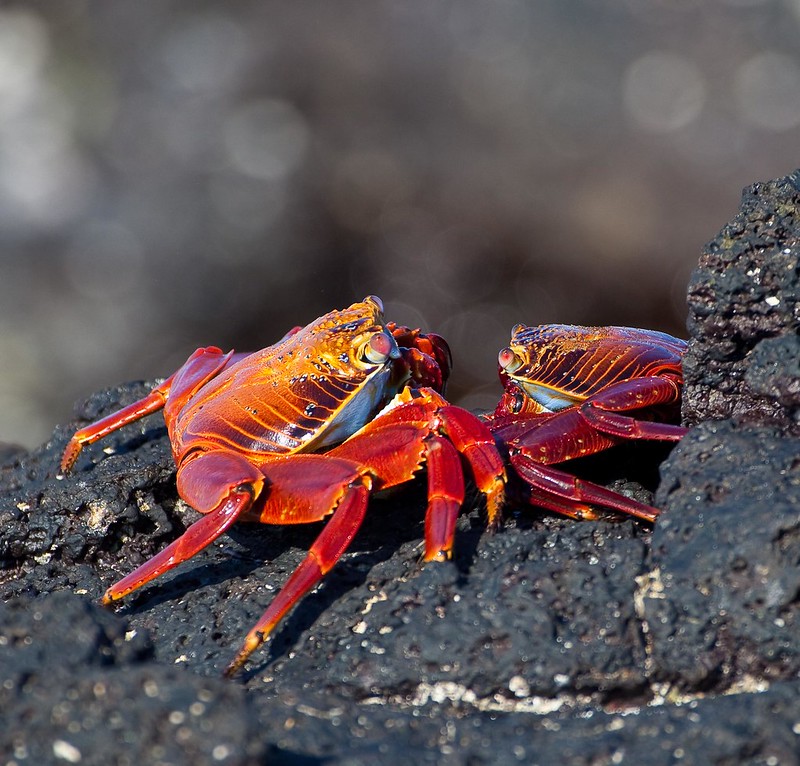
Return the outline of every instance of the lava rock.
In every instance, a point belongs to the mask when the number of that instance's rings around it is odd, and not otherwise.
[[[6,763],[118,763],[262,764],[268,748],[257,739],[256,721],[241,687],[154,664],[149,636],[127,629],[124,622],[80,597],[62,591],[33,599],[13,599],[0,606],[0,679],[0,701],[4,724],[0,732],[0,753],[6,754]]]
[[[797,370],[797,336],[800,325],[800,170],[784,178],[751,186],[743,191],[741,210],[705,248],[688,288],[690,344],[683,361],[685,384],[682,412],[688,424],[731,417],[750,422],[766,422],[780,425],[789,432],[800,436],[800,387]]]
[[[717,691],[758,680],[796,678],[800,667],[800,636],[798,615],[800,590],[800,467],[800,439],[783,436],[779,427],[745,427],[729,420],[702,424],[683,439],[664,467],[659,502],[667,510],[654,530],[644,612],[652,654],[653,678],[681,688]]]

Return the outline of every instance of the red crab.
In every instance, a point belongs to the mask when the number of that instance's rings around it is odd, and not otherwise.
[[[584,327],[564,325],[519,326],[513,327],[510,345],[499,352],[499,372],[505,391],[493,415],[488,420],[492,433],[507,447],[511,464],[529,487],[531,503],[576,519],[597,518],[592,506],[607,507],[653,522],[659,510],[559,470],[552,465],[601,451],[629,439],[678,441],[687,431],[679,423],[682,382],[681,358],[686,346],[685,342],[660,332],[620,327]]]
[[[464,481],[459,454],[464,457],[487,500],[490,520],[496,521],[503,496],[505,477],[503,462],[485,425],[468,411],[449,405],[440,394],[449,373],[449,350],[441,337],[384,323],[380,300],[372,296],[341,311],[333,311],[303,328],[296,328],[276,344],[251,354],[227,354],[214,347],[198,349],[179,370],[141,400],[78,431],[66,447],[61,464],[64,473],[72,468],[82,447],[162,407],[177,468],[178,495],[203,515],[170,545],[107,590],[103,603],[114,602],[199,552],[239,520],[278,524],[314,522],[331,516],[305,558],[247,636],[244,645],[225,673],[231,675],[266,638],[287,612],[322,579],[348,547],[363,520],[370,493],[408,481],[426,464],[429,498],[425,521],[425,560],[446,559],[451,555],[456,518],[464,497]]]

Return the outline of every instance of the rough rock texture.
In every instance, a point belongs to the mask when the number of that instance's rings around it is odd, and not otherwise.
[[[749,680],[797,677],[800,666],[800,512],[800,439],[782,436],[779,429],[771,427],[745,428],[729,421],[702,424],[685,438],[665,469],[661,504],[681,509],[660,519],[652,538],[651,567],[660,588],[644,601],[654,666],[657,677],[684,688],[722,688]]]
[[[800,340],[797,333],[800,326],[800,170],[787,177],[766,183],[758,183],[744,190],[740,212],[706,247],[690,282],[688,294],[691,343],[683,362],[685,378],[684,417],[690,425],[704,420],[734,417],[752,422],[770,422],[800,436]]]
[[[725,243],[726,265],[711,269],[721,247],[712,243],[692,281],[690,370],[685,412],[695,422],[717,413],[737,418],[700,423],[666,459],[655,501],[665,512],[653,530],[631,520],[576,523],[512,506],[503,530],[486,534],[479,499],[473,495],[460,519],[455,560],[444,565],[420,565],[424,488],[419,482],[374,503],[350,551],[318,590],[303,600],[239,678],[227,683],[218,677],[249,628],[303,555],[320,528],[239,526],[197,557],[126,600],[116,613],[96,605],[103,588],[164,546],[197,516],[175,494],[174,471],[162,422],[157,415],[88,448],[69,477],[58,476],[58,458],[74,425],[57,428],[51,441],[33,453],[5,452],[0,475],[0,695],[0,763],[204,764],[531,763],[800,763],[798,604],[800,597],[800,463],[793,413],[798,374],[793,293],[798,288],[795,266],[777,269],[775,259],[793,251],[799,232],[789,214],[792,182],[784,179],[745,195],[744,211],[715,243]],[[664,450],[639,445],[572,468],[647,501]],[[80,423],[142,396],[148,386],[139,383],[96,394],[75,412]],[[770,250],[763,248],[763,229],[747,225],[756,198],[759,220],[783,221]],[[748,274],[780,274],[781,287]],[[765,305],[766,283],[779,303]]]

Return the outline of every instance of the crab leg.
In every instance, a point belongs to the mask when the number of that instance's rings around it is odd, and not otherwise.
[[[478,487],[486,496],[490,522],[495,524],[499,517],[506,477],[504,465],[491,434],[485,425],[469,412],[450,405],[432,389],[422,388],[399,398],[359,432],[327,454],[363,464],[375,475],[377,488],[387,488],[409,481],[428,460],[429,505],[426,514],[426,537],[425,560],[441,560],[450,558],[457,515],[464,497],[464,481],[458,454],[462,455],[470,467]]]
[[[251,491],[232,492],[221,504],[219,508],[202,517],[188,528],[184,534],[135,570],[107,589],[102,599],[104,606],[120,599],[195,555],[225,532],[247,509],[252,503],[253,496]]]
[[[679,441],[688,429],[677,425],[635,419],[620,413],[660,405],[678,403],[680,399],[680,390],[674,381],[665,377],[651,377],[634,379],[611,385],[580,406],[581,415],[595,428],[612,436],[628,439],[643,439]]]
[[[486,496],[489,526],[499,525],[507,478],[504,463],[499,453],[493,436],[486,425],[471,413],[459,407],[450,405],[439,408],[438,414],[441,419],[444,432],[467,461],[471,469],[478,489]]]
[[[247,636],[242,647],[224,672],[225,676],[230,677],[240,669],[250,655],[267,639],[274,628],[295,604],[318,584],[323,577],[336,563],[347,548],[362,522],[365,514],[372,482],[368,475],[361,475],[347,487],[333,515],[313,544],[305,558],[293,573]]]
[[[59,469],[64,473],[69,472],[76,461],[84,445],[93,443],[103,438],[112,432],[159,410],[164,407],[169,387],[172,381],[174,375],[155,388],[145,397],[79,430],[72,436],[63,453]]]
[[[62,472],[66,473],[71,469],[85,444],[91,444],[124,426],[136,421],[165,407],[168,399],[172,396],[171,404],[179,406],[204,383],[219,373],[231,360],[233,353],[224,354],[218,347],[198,348],[188,359],[183,366],[150,392],[147,396],[77,431],[73,436],[64,451],[60,467]]]
[[[235,521],[248,511],[260,494],[264,484],[264,477],[260,470],[243,458],[233,453],[208,452],[191,459],[179,468],[177,481],[181,496],[197,510],[205,515],[193,524],[175,541],[107,590],[103,598],[104,605],[118,600],[195,555],[225,532]]]
[[[449,441],[435,434],[431,434],[424,441],[428,481],[428,506],[425,518],[425,561],[442,561],[451,559],[457,519],[464,497],[464,479],[458,452]]]
[[[563,505],[568,509],[567,515],[575,517],[573,512],[585,517],[586,503],[608,507],[651,522],[655,520],[659,514],[658,510],[598,485],[579,479],[572,475],[536,461],[524,452],[511,453],[512,464],[521,477],[531,485],[536,492],[532,493],[531,501],[538,505],[544,495],[551,494],[557,497],[555,504],[545,506],[560,513]]]

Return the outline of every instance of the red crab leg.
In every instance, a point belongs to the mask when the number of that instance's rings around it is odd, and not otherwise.
[[[265,478],[259,470],[242,457],[234,453],[208,452],[191,459],[179,468],[177,481],[180,495],[197,510],[206,515],[194,523],[175,541],[107,590],[102,603],[108,604],[123,597],[195,555],[225,532],[237,519],[248,511],[261,492]]]
[[[599,516],[595,509],[588,505],[558,497],[550,493],[539,490],[530,485],[526,485],[528,492],[528,502],[532,505],[549,510],[577,521],[597,520]]]
[[[84,445],[96,442],[119,428],[138,420],[163,408],[165,403],[168,390],[172,380],[172,376],[159,386],[155,388],[145,397],[77,431],[72,437],[66,447],[62,456],[60,468],[63,473],[69,472],[76,461]]]
[[[214,347],[198,348],[189,358],[185,364],[162,383],[151,390],[147,396],[77,431],[73,436],[64,451],[61,462],[61,471],[66,473],[71,469],[78,457],[83,445],[93,443],[124,426],[136,421],[163,408],[171,395],[170,406],[179,406],[204,383],[223,369],[230,360],[232,353],[225,354],[218,348]]]
[[[403,402],[384,411],[357,434],[329,453],[367,466],[376,477],[376,484],[380,489],[396,486],[411,479],[426,461],[426,450],[431,450],[432,464],[429,468],[429,505],[426,515],[426,543],[425,560],[447,559],[452,551],[455,521],[464,496],[463,473],[453,457],[451,447],[463,456],[471,468],[477,486],[486,496],[490,522],[494,524],[499,518],[506,478],[504,464],[490,432],[478,418],[465,410],[450,405],[432,389],[423,388],[409,392]],[[448,441],[444,447],[439,441]]]
[[[612,385],[585,402],[580,407],[581,416],[595,428],[610,435],[626,439],[644,439],[678,441],[684,436],[688,429],[677,425],[641,420],[620,413],[660,405],[680,402],[680,390],[674,381],[664,377],[651,377],[631,380]]]
[[[249,657],[268,637],[274,628],[295,604],[318,584],[323,577],[336,563],[347,548],[362,523],[366,510],[372,481],[368,475],[362,475],[347,487],[333,514],[301,563],[293,573],[247,636],[241,649],[225,671],[225,676],[230,677],[240,669]]]
[[[538,503],[542,496],[550,494],[556,497],[555,506],[546,506],[560,513],[560,506],[564,506],[579,514],[585,514],[585,503],[593,504],[614,509],[651,522],[655,520],[659,514],[658,510],[598,485],[583,480],[547,465],[537,463],[534,459],[522,452],[511,452],[511,463],[522,478],[530,484],[536,492],[532,493],[532,502]],[[571,511],[567,515],[574,516]]]
[[[444,431],[459,452],[464,456],[471,468],[477,487],[486,497],[489,526],[496,526],[500,521],[506,481],[507,479],[503,460],[498,451],[494,438],[486,425],[470,412],[456,406],[448,405],[438,409]]]
[[[424,440],[426,465],[428,474],[428,506],[425,518],[425,561],[442,561],[451,559],[457,519],[464,497],[464,480],[458,451],[449,441],[432,433]]]
[[[428,505],[425,518],[426,537],[425,560],[448,559],[452,549],[456,518],[464,497],[464,482],[460,459],[455,447],[447,440],[432,430],[436,420],[437,403],[427,397],[427,389],[420,389],[413,394],[415,398],[383,412],[354,436],[328,453],[328,457],[343,458],[364,466],[376,477],[376,488],[381,489],[397,486],[412,479],[428,459]]]
[[[118,600],[195,555],[225,532],[252,504],[253,496],[251,491],[233,492],[221,503],[220,507],[196,521],[176,540],[132,572],[107,589],[102,599],[103,604],[108,605]]]

